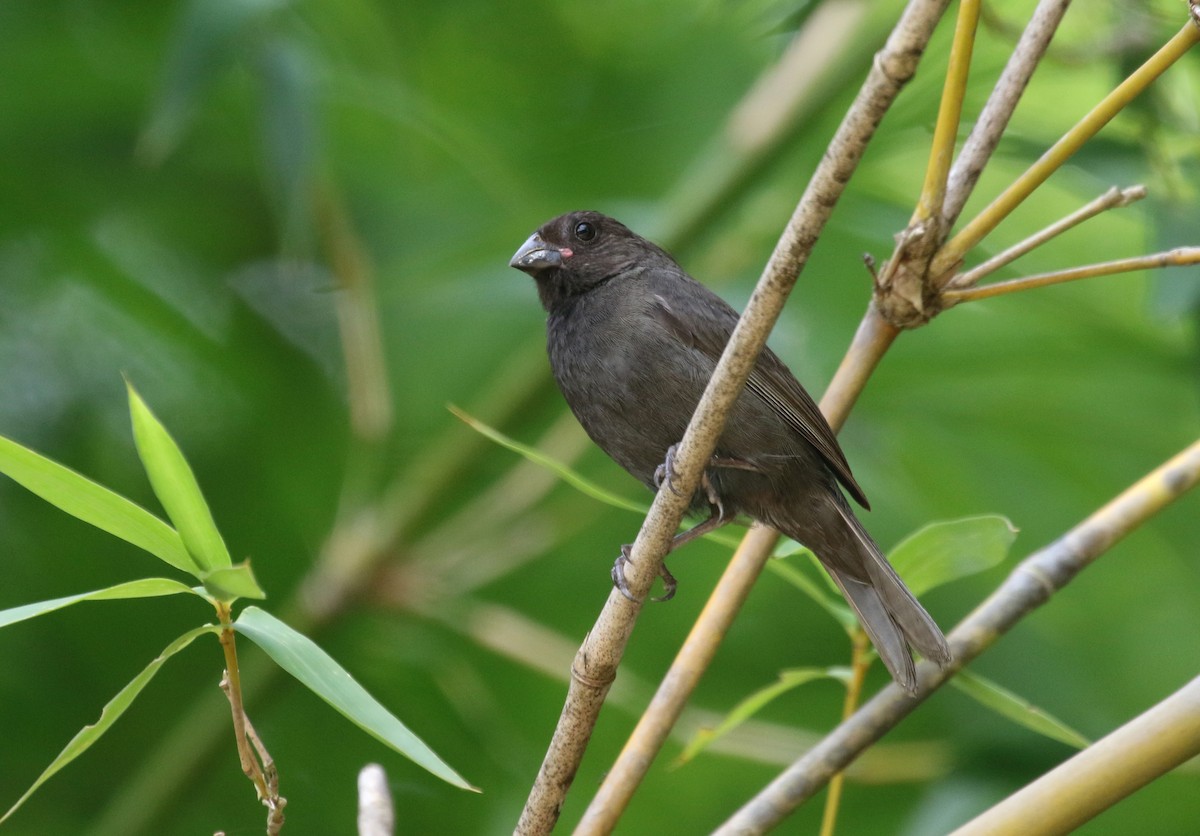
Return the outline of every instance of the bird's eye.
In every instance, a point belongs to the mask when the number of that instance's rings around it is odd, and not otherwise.
[[[596,235],[595,227],[591,223],[585,222],[581,222],[576,225],[574,232],[575,236],[579,239],[586,242],[594,239]]]

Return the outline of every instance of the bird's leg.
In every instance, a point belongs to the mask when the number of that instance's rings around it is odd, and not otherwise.
[[[656,489],[661,488],[664,480],[670,490],[677,495],[681,495],[681,492],[675,488],[674,481],[678,474],[675,470],[674,465],[674,461],[678,446],[678,443],[671,445],[667,450],[664,462],[657,467],[653,475],[653,481]]]
[[[625,566],[631,562],[631,544],[626,544],[621,547],[619,556],[614,563],[611,574],[614,586],[629,600],[638,603],[639,599],[635,597],[629,588],[625,573]],[[663,581],[665,591],[663,596],[650,599],[657,602],[670,600],[675,594],[677,587],[677,582],[664,563],[659,567],[659,575]]]
[[[688,530],[677,535],[673,538],[668,554],[683,545],[730,522],[736,514],[728,512],[716,491],[706,471],[702,476],[702,485],[710,506],[710,517]],[[625,567],[630,561],[631,545],[623,545],[612,569],[612,577],[614,585],[629,600],[638,602],[629,589],[625,574]],[[676,579],[667,569],[664,561],[659,572],[664,584],[664,596],[651,599],[655,601],[667,601],[674,597],[677,587]],[[671,457],[670,452],[665,467],[670,468]]]

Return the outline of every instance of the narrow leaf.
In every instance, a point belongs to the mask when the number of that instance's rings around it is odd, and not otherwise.
[[[91,601],[156,597],[184,593],[199,594],[196,590],[172,579],[160,578],[148,578],[118,584],[102,589],[19,606],[0,611],[0,628],[67,607],[83,601]]]
[[[335,661],[308,638],[259,608],[251,606],[243,610],[234,624],[235,629],[256,643],[281,667],[363,730],[445,781],[460,788],[478,791],[450,767],[400,721],[376,700]]]
[[[580,474],[565,464],[511,438],[464,412],[454,405],[448,405],[449,411],[469,426],[490,440],[517,453],[529,461],[550,471],[568,484],[586,495],[603,503],[645,516],[650,506],[629,500],[603,488]],[[741,538],[720,532],[711,532],[702,538],[736,549]]]
[[[579,474],[564,464],[527,445],[522,444],[464,412],[454,405],[449,405],[448,410],[473,429],[494,442],[551,471],[568,484],[585,494],[599,501],[612,506],[644,515],[648,512],[649,506],[626,499],[599,486]]]
[[[1049,738],[1082,750],[1090,745],[1090,741],[1077,731],[1013,692],[990,680],[964,669],[959,671],[951,680],[951,684],[986,707],[1024,727]]]
[[[127,384],[130,407],[136,446],[155,493],[178,531],[187,550],[203,570],[210,570],[230,567],[232,561],[190,467],[176,443],[143,401],[131,384]]]
[[[229,603],[239,598],[265,599],[266,595],[259,585],[251,569],[250,560],[231,567],[216,569],[203,575],[203,582],[205,590],[222,602]]]
[[[71,515],[147,551],[175,568],[193,575],[199,575],[199,568],[187,552],[178,533],[159,518],[127,499],[72,470],[0,435],[0,471],[33,493]]]
[[[902,541],[889,554],[890,562],[914,594],[918,596],[931,589],[957,579],[981,572],[1000,564],[1006,557],[1019,530],[1006,518],[998,515],[982,515],[950,521],[932,523],[920,529]]]
[[[85,751],[105,734],[120,717],[168,659],[185,648],[197,637],[207,632],[216,632],[219,628],[214,625],[205,625],[187,632],[174,641],[142,671],[105,705],[97,722],[82,728],[15,804],[0,819],[0,824],[7,820],[46,781]]]
[[[691,740],[677,759],[677,763],[686,763],[718,739],[736,728],[768,704],[783,694],[807,683],[821,679],[832,678],[845,681],[846,675],[845,669],[821,668],[799,668],[781,671],[777,681],[754,692],[741,700],[715,728],[701,730]]]

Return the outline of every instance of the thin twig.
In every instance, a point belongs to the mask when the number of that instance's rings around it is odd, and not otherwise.
[[[902,720],[957,671],[974,660],[1020,620],[1046,602],[1103,553],[1200,482],[1200,441],[1195,442],[1110,501],[1058,540],[1023,560],[998,589],[949,634],[954,662],[945,669],[924,661],[918,664],[919,693],[912,697],[891,683],[783,773],[714,832],[726,836],[762,833],[774,826],[827,783],[830,778]]]
[[[1174,266],[1185,266],[1200,263],[1200,247],[1182,247],[1168,251],[1028,276],[978,287],[943,291],[943,297],[946,307],[966,302],[1083,279],[1154,268]]]
[[[944,204],[942,208],[944,229],[949,229],[957,219],[988,161],[999,142],[1016,107],[1033,73],[1040,62],[1071,0],[1041,0],[1022,33],[1005,67],[951,169]]]
[[[966,272],[957,275],[946,284],[948,289],[962,289],[972,287],[981,279],[1077,225],[1109,209],[1123,207],[1144,198],[1148,192],[1144,186],[1138,185],[1122,189],[1114,186],[1102,195],[1074,212]]]
[[[778,243],[721,358],[676,453],[677,491],[660,490],[632,549],[629,582],[632,593],[643,599],[657,575],[673,535],[699,482],[703,466],[712,453],[722,426],[818,237],[884,114],[916,69],[921,53],[949,0],[915,0],[906,9],[834,137]],[[641,607],[614,590],[577,656],[563,713],[516,829],[520,834],[549,833],[555,823]]]
[[[924,184],[910,225],[925,224],[935,219],[940,220],[964,102],[971,60],[980,11],[980,0],[961,0],[955,28]]]
[[[248,715],[244,715],[246,737],[252,745],[261,766],[268,793],[263,802],[268,809],[267,836],[278,836],[285,822],[284,810],[288,800],[279,794],[279,773],[274,761],[255,729]]]
[[[1200,40],[1200,27],[1190,21],[1149,59],[1101,101],[986,208],[941,248],[931,263],[929,273],[937,286],[943,286],[951,277],[950,271],[988,234],[1054,172],[1160,75]]]
[[[951,836],[984,836],[1003,833],[1019,833],[1023,836],[1052,836],[1069,833],[1147,784],[1200,753],[1200,678],[1196,678],[1158,704],[955,831]]]
[[[230,703],[239,758],[243,771],[255,786],[258,798],[268,810],[266,833],[270,836],[278,836],[285,822],[284,810],[288,801],[279,794],[279,775],[273,759],[255,730],[244,709],[232,628],[220,633],[222,644],[226,651],[227,666],[219,686]]]
[[[269,789],[264,774],[248,740],[246,731],[247,719],[243,706],[239,667],[237,658],[234,631],[228,624],[228,610],[222,605],[221,619],[225,626],[218,635],[225,655],[226,667],[220,685],[230,704],[236,744],[242,771],[253,782],[258,799],[265,800],[269,795]]]

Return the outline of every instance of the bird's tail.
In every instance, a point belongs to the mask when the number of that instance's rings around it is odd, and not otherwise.
[[[916,688],[915,669],[909,647],[916,649],[922,656],[943,666],[951,660],[951,650],[941,630],[903,582],[877,546],[848,508],[837,502],[838,510],[854,538],[865,575],[860,571],[850,572],[842,560],[833,561],[822,558],[823,563],[857,614],[861,624],[877,650],[881,659],[897,683],[911,694]]]

